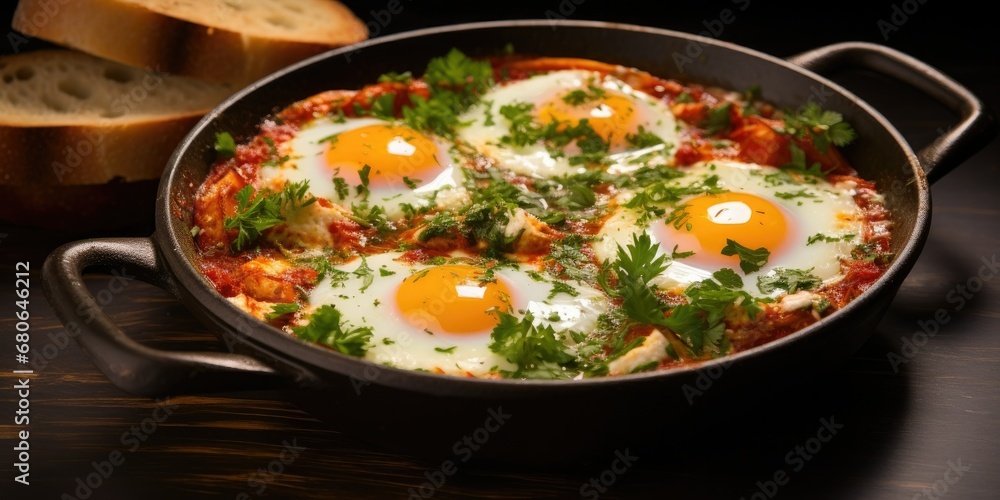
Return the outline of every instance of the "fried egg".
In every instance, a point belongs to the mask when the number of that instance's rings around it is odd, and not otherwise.
[[[371,326],[374,332],[365,359],[378,363],[406,369],[418,369],[462,375],[482,376],[496,369],[512,370],[517,367],[489,349],[492,331],[499,321],[498,312],[509,313],[519,318],[531,311],[537,324],[551,325],[557,334],[571,331],[588,332],[596,328],[597,317],[607,310],[607,300],[601,291],[573,282],[567,282],[575,292],[552,294],[550,288],[537,280],[543,279],[531,266],[523,265],[516,269],[507,267],[495,270],[493,281],[480,280],[485,271],[483,267],[457,260],[442,265],[410,264],[400,260],[401,253],[385,253],[357,259],[338,268],[338,274],[324,277],[310,293],[309,304],[313,309],[329,303],[340,309],[344,320],[354,326]],[[365,275],[370,275],[370,283],[366,284]]]
[[[535,76],[498,87],[483,95],[480,103],[469,110],[459,119],[468,124],[459,130],[459,138],[493,161],[497,166],[523,175],[542,178],[579,173],[586,170],[582,164],[574,165],[570,159],[582,151],[574,141],[554,154],[540,142],[521,147],[503,143],[500,138],[511,135],[512,122],[504,114],[502,108],[526,103],[531,105],[531,115],[542,127],[557,121],[561,128],[578,125],[584,118],[598,136],[608,143],[608,155],[605,160],[613,171],[636,168],[632,161],[640,158],[644,162],[669,162],[672,158],[672,149],[677,143],[677,122],[665,103],[633,88],[616,78],[591,71],[562,70]],[[629,140],[641,132],[657,136],[664,143],[639,147]]]
[[[280,154],[289,158],[280,165],[266,165],[261,168],[259,176],[263,184],[277,190],[286,182],[309,181],[311,194],[348,207],[365,201],[384,208],[389,219],[400,219],[404,214],[402,204],[409,204],[415,208],[436,205],[438,194],[444,199],[463,192],[465,179],[463,168],[452,151],[452,145],[443,139],[420,132],[401,124],[373,118],[344,119],[340,122],[322,117],[303,126],[292,139],[281,146]],[[362,189],[364,170],[367,165],[368,195]]]
[[[637,224],[641,214],[622,206],[606,221],[596,237],[593,247],[598,259],[614,261],[619,246],[625,247],[639,234],[646,232],[666,255],[691,255],[674,259],[669,266],[653,283],[661,288],[677,290],[695,282],[711,278],[712,274],[722,268],[734,269],[743,279],[744,290],[754,295],[763,296],[757,286],[757,277],[774,274],[777,268],[805,270],[829,283],[840,279],[841,261],[862,238],[863,216],[853,197],[855,193],[850,185],[831,184],[823,180],[799,183],[778,168],[727,161],[697,163],[684,171],[687,175],[672,181],[679,187],[715,177],[723,193],[690,195],[666,210],[669,216],[650,222],[646,228]],[[765,248],[770,252],[767,262],[758,271],[742,273],[739,255],[722,255],[729,239],[749,249]],[[769,295],[777,296],[781,291],[774,291]]]

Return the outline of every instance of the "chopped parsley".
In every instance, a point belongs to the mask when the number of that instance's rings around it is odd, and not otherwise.
[[[459,114],[477,101],[479,96],[487,91],[493,83],[493,71],[489,62],[473,60],[457,49],[453,49],[445,56],[432,59],[428,64],[423,77],[429,88],[429,98],[414,94],[410,94],[410,105],[402,108],[403,121],[409,126],[418,130],[427,130],[449,138],[454,137],[454,129],[460,125]]]
[[[797,198],[816,198],[816,195],[807,191],[806,189],[802,189],[796,192],[775,192],[776,197],[789,200]]]
[[[216,133],[216,140],[214,147],[218,157],[223,158],[230,158],[235,155],[236,145],[234,140],[230,133],[224,131],[222,132]]]
[[[331,180],[334,184],[336,193],[339,200],[344,200],[349,194],[349,187],[345,179],[339,177],[335,177]]]
[[[348,355],[360,357],[366,354],[372,334],[372,327],[354,327],[343,321],[341,313],[335,306],[327,304],[320,307],[312,314],[307,325],[292,328],[293,332],[301,339],[326,345]]]
[[[842,236],[838,237],[832,237],[821,233],[818,233],[807,238],[807,246],[819,242],[830,242],[828,243],[843,241],[850,241],[857,235],[853,234],[846,234]]]
[[[854,259],[864,261],[873,262],[879,265],[888,265],[894,257],[893,252],[882,252],[873,242],[867,242],[856,245],[852,250],[851,254]]]
[[[526,312],[523,318],[519,320],[512,315],[504,312],[498,312],[499,324],[492,330],[490,349],[518,367],[513,371],[501,371],[503,375],[519,378],[568,378],[574,373],[566,369],[575,363],[576,357],[567,352],[565,344],[559,339],[551,325],[534,325],[535,318],[530,312]]]
[[[578,106],[590,101],[598,100],[606,94],[605,90],[591,83],[588,86],[586,90],[582,89],[577,89],[567,93],[562,97],[562,101],[573,106]]]
[[[366,228],[373,228],[381,235],[389,233],[393,231],[395,227],[389,219],[384,207],[377,205],[372,205],[365,201],[351,206],[352,213],[351,220]]]
[[[621,309],[629,320],[641,324],[665,327],[688,347],[693,355],[701,356],[707,353],[714,355],[724,354],[731,348],[725,334],[724,311],[731,306],[741,306],[752,318],[761,311],[756,299],[740,289],[743,280],[729,268],[718,271],[712,275],[717,281],[711,279],[692,284],[684,292],[689,299],[688,303],[671,307],[667,306],[648,282],[669,266],[666,255],[659,254],[658,248],[647,234],[633,236],[633,242],[625,248],[619,247],[617,260],[607,266],[607,270],[618,279],[617,287],[609,287],[609,278],[604,274],[598,281],[610,295],[622,298]]]
[[[451,212],[438,212],[427,224],[420,232],[417,239],[422,243],[424,243],[435,237],[451,237],[450,232],[452,229],[458,227],[460,223]]]
[[[552,288],[547,298],[550,300],[561,294],[566,294],[575,297],[579,295],[579,291],[568,283],[556,280],[552,282]]]
[[[793,143],[789,143],[789,148],[791,155],[791,161],[787,164],[780,167],[787,172],[795,172],[807,178],[812,177],[816,177],[823,178],[826,174],[822,169],[819,162],[815,162],[809,166],[806,162],[806,156],[804,151],[799,147]]]
[[[840,113],[821,109],[817,103],[809,102],[799,112],[788,114],[785,118],[785,131],[799,138],[809,137],[816,148],[821,152],[825,152],[831,143],[840,147],[851,143],[856,137],[856,132],[848,123],[843,121],[843,117]]]
[[[738,255],[740,262],[740,269],[746,274],[757,271],[768,262],[770,251],[762,247],[755,249],[751,249],[740,244],[731,239],[726,238],[727,245],[722,249],[721,254],[727,256]]]
[[[733,104],[728,102],[709,111],[708,115],[705,119],[699,126],[705,129],[707,134],[712,135],[726,131],[732,127],[730,112]]]
[[[355,271],[350,273],[362,279],[362,285],[359,289],[360,292],[364,292],[374,281],[374,273],[371,267],[368,266],[366,258],[362,254],[361,259],[361,263]]]
[[[293,313],[299,310],[300,306],[298,303],[277,303],[272,306],[271,312],[266,315],[267,320],[272,320],[285,315]]]
[[[235,196],[237,202],[236,215],[225,218],[224,225],[225,230],[238,229],[237,237],[232,244],[233,250],[238,252],[247,248],[261,236],[263,231],[283,222],[287,215],[315,202],[317,198],[307,195],[309,185],[307,180],[296,183],[286,183],[282,190],[276,193],[264,189],[255,193],[253,187],[249,185],[241,189]]]
[[[408,84],[413,81],[413,76],[411,72],[407,71],[402,73],[394,72],[390,72],[380,75],[378,79],[378,83],[401,83]]]
[[[582,251],[586,240],[584,236],[576,234],[569,234],[563,238],[552,242],[550,246],[550,253],[545,257],[546,261],[557,263],[560,268],[558,276],[581,282],[592,280],[596,276],[598,269],[589,255]]]
[[[640,125],[636,134],[625,134],[625,140],[635,147],[642,149],[666,143],[663,139],[653,133],[646,131],[644,126]]]
[[[793,294],[800,290],[810,290],[818,285],[823,281],[818,277],[811,274],[812,268],[806,270],[775,268],[772,274],[758,276],[757,281],[757,286],[761,293],[769,294],[778,289],[786,290],[788,294]]]

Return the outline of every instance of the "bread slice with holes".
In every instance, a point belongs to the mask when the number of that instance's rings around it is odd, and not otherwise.
[[[0,58],[0,186],[56,185],[65,186],[90,185],[158,179],[175,147],[200,118],[233,92],[232,86],[147,71],[73,51],[57,49],[29,52]]]
[[[213,81],[243,86],[281,68],[318,53],[364,40],[368,37],[367,27],[344,5],[334,0],[72,0],[20,0],[13,19],[13,28],[25,34],[126,64]]]

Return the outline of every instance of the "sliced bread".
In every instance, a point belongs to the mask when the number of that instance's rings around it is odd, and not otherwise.
[[[148,71],[101,59],[75,51],[55,49],[31,52],[0,58],[0,185],[25,185],[29,184],[74,185],[102,184],[112,181],[158,180],[169,157],[179,142],[201,117],[234,91],[233,87]]]
[[[29,35],[130,65],[242,86],[283,67],[320,52],[367,39],[367,26],[344,5],[332,0],[20,0],[13,19],[13,28]]]

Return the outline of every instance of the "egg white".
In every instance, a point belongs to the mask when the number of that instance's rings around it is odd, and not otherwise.
[[[336,284],[327,276],[309,293],[310,311],[325,304],[332,304],[342,313],[343,321],[355,326],[371,326],[374,332],[364,360],[405,369],[440,370],[450,374],[482,376],[490,373],[492,369],[513,370],[517,367],[489,349],[491,330],[470,334],[455,335],[439,332],[432,335],[408,322],[394,302],[399,285],[412,274],[431,267],[425,264],[409,264],[398,260],[400,253],[385,253],[366,257],[365,262],[373,270],[374,280],[363,292],[364,279],[351,273],[346,280]],[[532,277],[533,266],[523,265],[516,269],[506,267],[496,271],[495,276],[511,290],[512,314],[520,318],[527,312],[532,312],[536,325],[549,325],[570,343],[568,330],[588,332],[596,328],[598,317],[608,309],[606,296],[598,290],[572,282],[568,282],[576,290],[577,296],[561,293],[549,299],[550,287]],[[336,268],[349,273],[356,271],[363,263],[360,258]],[[451,351],[442,352],[434,348]]]
[[[775,273],[775,268],[807,270],[829,284],[841,278],[841,259],[850,255],[852,249],[860,240],[863,228],[862,214],[854,199],[854,190],[847,186],[836,186],[822,180],[811,183],[791,183],[790,179],[783,179],[778,168],[730,161],[712,161],[699,163],[685,169],[687,176],[670,181],[679,186],[689,185],[715,175],[719,177],[718,186],[729,191],[751,193],[772,202],[786,212],[788,226],[785,246],[780,254],[772,253],[766,265],[759,270],[745,275],[737,266],[732,266],[743,279],[744,290],[756,296],[763,296],[757,286],[757,277]],[[658,241],[657,231],[650,230],[650,226],[664,224],[662,219],[651,222],[649,227],[641,227],[638,222],[640,214],[628,208],[620,207],[608,218],[592,243],[596,256],[601,260],[615,261],[619,246],[626,247],[635,237],[646,232],[660,247],[660,253],[670,255],[675,245],[674,241]],[[709,279],[719,268],[696,266],[682,259],[674,259],[662,274],[651,282],[662,289],[678,291],[694,282]],[[776,193],[799,192],[801,189],[808,195],[787,199],[776,196]],[[809,237],[820,233],[838,241],[821,240],[808,244]],[[775,297],[784,291],[776,290],[769,295]],[[677,205],[683,205],[686,200],[681,200]]]
[[[635,104],[638,122],[648,131],[663,139],[665,144],[639,150],[611,151],[609,170],[626,171],[637,167],[629,161],[644,155],[643,162],[672,163],[673,146],[677,144],[677,121],[665,103],[633,88],[616,78],[589,71],[577,70],[561,70],[534,76],[498,87],[484,94],[479,103],[468,110],[460,117],[460,121],[468,124],[459,129],[458,137],[489,158],[499,167],[523,175],[542,178],[585,172],[584,165],[570,165],[567,155],[555,157],[540,143],[518,148],[500,143],[500,138],[510,134],[510,122],[499,113],[502,106],[525,102],[535,104],[536,108],[572,90],[585,89],[593,82],[607,93],[625,96]]]

